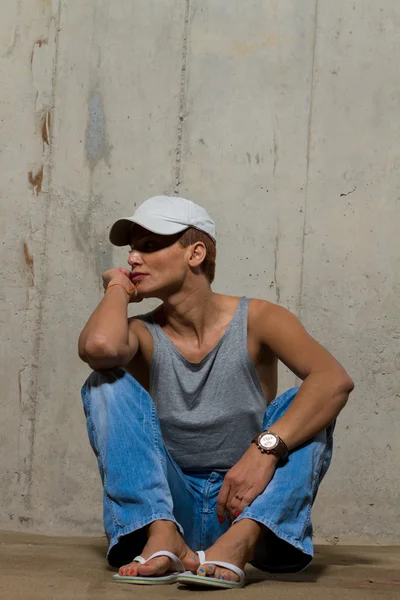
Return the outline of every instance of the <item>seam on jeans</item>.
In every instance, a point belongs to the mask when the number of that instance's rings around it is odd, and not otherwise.
[[[169,459],[170,463],[174,469],[181,482],[182,482],[185,488],[196,501],[197,497],[190,486],[186,481],[182,473],[178,467],[178,466],[170,454],[167,448],[165,446],[165,450],[167,455],[167,460]]]
[[[206,519],[207,513],[204,513],[202,510],[201,515],[201,537],[200,535],[201,541],[201,548],[203,548],[205,547],[206,527]]]
[[[172,517],[167,513],[158,513],[152,515],[151,518],[147,518],[128,526],[118,528],[117,536],[112,536],[109,543],[109,547],[107,552],[107,556],[113,547],[119,542],[120,538],[141,529],[155,520],[168,520],[174,522],[178,528],[178,529],[183,537],[184,531],[181,525]]]
[[[151,403],[151,423],[152,431],[155,442],[155,446],[157,453],[158,459],[162,468],[163,466],[163,459],[165,458],[162,451],[160,447],[160,441],[159,430],[157,426],[158,416],[155,405],[153,400],[150,395]]]
[[[206,540],[208,519],[209,514],[213,514],[209,509],[209,499],[210,491],[212,487],[212,483],[210,480],[212,473],[209,478],[206,482],[203,489],[202,508],[202,516],[201,520],[202,524],[201,537],[201,547],[204,548],[206,544]]]
[[[152,431],[155,442],[156,447],[158,452],[159,452],[159,438],[157,429],[156,418],[156,413],[155,408],[153,402],[153,406],[151,408],[151,421]]]
[[[153,340],[153,351],[150,365],[149,369],[150,373],[149,390],[151,396],[153,390],[154,390],[156,378],[156,373],[159,369],[158,368],[160,360],[159,357],[160,351],[159,347],[160,343],[156,325],[152,322],[148,328],[146,322],[145,324],[152,336]]]
[[[166,461],[170,458],[172,462],[172,460],[167,449],[162,436],[159,435],[160,427],[158,415],[154,401],[150,395],[151,405],[151,425],[154,438],[156,451],[158,460],[162,470],[164,473],[167,481],[168,481],[167,472],[167,468]]]
[[[211,484],[208,478],[203,488],[201,514],[202,514],[201,521],[202,524],[201,529],[201,548],[205,548],[206,538],[206,528],[208,517],[208,500],[209,492]]]
[[[267,519],[264,519],[254,515],[246,513],[246,508],[244,511],[233,523],[235,523],[244,518],[251,519],[264,525],[274,533],[278,537],[283,540],[290,544],[307,555],[312,557],[314,556],[313,549],[311,553],[310,553],[305,550],[303,544],[296,538],[291,537],[280,531],[280,529],[273,523]]]
[[[98,433],[91,414],[91,408],[90,401],[85,397],[86,402],[87,406],[87,415],[90,422],[92,426],[96,445],[98,449],[98,453],[102,461],[103,481],[103,488],[105,496],[107,500],[114,523],[114,525],[118,528],[120,527],[119,523],[114,511],[111,499],[105,488],[108,480],[108,475],[105,463],[105,458],[100,445]],[[84,390],[85,396],[88,394],[87,390]]]
[[[202,511],[204,513],[208,513],[208,499],[210,487],[211,485],[209,480],[207,480],[203,488],[203,492]]]

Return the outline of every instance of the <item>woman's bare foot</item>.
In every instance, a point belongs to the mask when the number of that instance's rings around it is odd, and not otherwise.
[[[206,561],[212,561],[213,560],[227,562],[233,564],[243,570],[247,562],[253,558],[254,549],[258,541],[263,537],[265,529],[262,525],[250,519],[242,519],[232,527],[215,542],[215,544],[206,551]],[[213,565],[200,565],[196,573],[201,576],[209,576],[222,579],[229,581],[239,581],[239,576],[232,571],[224,568]]]
[[[178,556],[184,565],[186,569],[195,572],[198,567],[199,562],[196,554],[190,550],[179,533],[175,524],[171,521],[158,520],[150,524],[148,528],[148,541],[141,554],[144,559],[148,559],[153,554],[161,550],[166,550]],[[125,576],[158,576],[175,570],[168,557],[156,557],[148,563],[143,565],[137,562],[132,562],[119,568],[119,574]]]

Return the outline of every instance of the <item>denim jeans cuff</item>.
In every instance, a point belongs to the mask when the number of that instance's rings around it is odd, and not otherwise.
[[[124,536],[132,533],[139,530],[157,520],[167,520],[173,522],[177,527],[179,532],[183,538],[184,531],[181,525],[169,514],[163,514],[161,513],[152,515],[151,518],[144,519],[140,521],[135,522],[128,526],[119,529],[117,533],[113,536],[109,542],[109,545],[107,553],[107,558],[112,548],[118,543],[120,538]]]
[[[309,555],[310,557],[314,557],[314,550],[312,544],[307,544],[307,548],[304,543],[296,539],[283,533],[277,525],[267,519],[261,518],[252,514],[246,511],[233,521],[232,525],[243,519],[250,519],[255,521],[267,527],[271,531],[279,538],[288,543],[305,554]]]

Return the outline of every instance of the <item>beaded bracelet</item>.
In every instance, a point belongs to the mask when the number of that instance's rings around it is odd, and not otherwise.
[[[125,290],[128,295],[129,297],[135,288],[136,290],[136,285],[132,285],[132,286],[128,291],[122,283],[111,283],[113,284],[109,284],[106,289],[105,292],[109,289],[114,286],[120,286]]]

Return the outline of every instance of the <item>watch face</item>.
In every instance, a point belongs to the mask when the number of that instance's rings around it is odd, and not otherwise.
[[[264,449],[269,450],[270,450],[276,447],[278,443],[277,439],[276,439],[275,435],[268,433],[265,434],[260,437],[259,442],[259,443]]]

